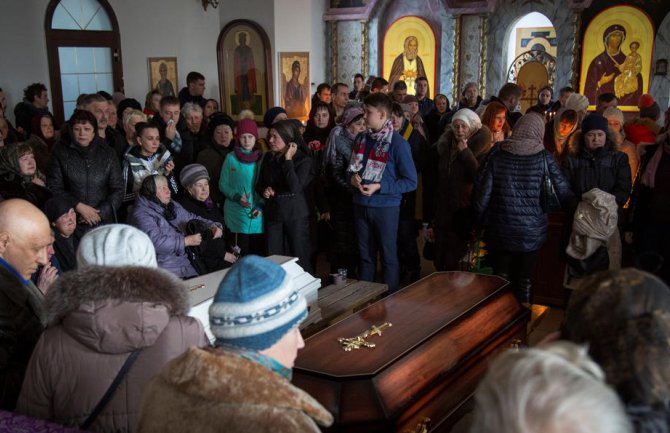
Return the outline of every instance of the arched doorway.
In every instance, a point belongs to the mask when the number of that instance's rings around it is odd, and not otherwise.
[[[62,122],[71,115],[76,105],[76,98],[83,93],[93,93],[103,90],[111,94],[115,91],[123,91],[121,49],[118,22],[112,9],[107,0],[50,0],[45,18],[45,28],[53,111],[57,121]]]
[[[522,112],[526,111],[529,107],[537,103],[537,96],[541,87],[548,85],[553,86],[556,76],[557,37],[552,22],[543,14],[536,12],[532,12],[517,20],[510,32],[507,50],[507,62],[508,68],[507,81],[516,83],[524,90],[520,103]]]

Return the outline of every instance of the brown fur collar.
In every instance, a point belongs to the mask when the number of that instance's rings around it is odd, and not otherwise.
[[[582,151],[583,143],[581,128],[570,135],[568,139],[568,155],[578,155]],[[618,151],[620,147],[616,144],[617,140],[616,137],[609,132],[607,132],[607,137],[606,142],[604,148],[611,151]]]
[[[240,405],[263,406],[301,410],[322,426],[332,425],[333,417],[323,406],[307,393],[296,387],[276,373],[257,363],[243,358],[219,348],[211,348],[203,349],[191,347],[186,353],[170,362],[160,373],[160,379],[177,388],[179,392],[213,402],[227,402]]]
[[[63,274],[58,278],[47,294],[46,301],[48,312],[48,320],[51,325],[57,323],[69,313],[76,310],[83,302],[100,301],[110,299],[116,299],[131,302],[153,302],[167,306],[171,315],[185,315],[190,309],[188,296],[182,281],[167,271],[152,268],[131,266],[119,267],[90,266]]]
[[[468,138],[468,145],[475,157],[479,157],[482,154],[488,151],[492,144],[492,134],[487,126],[483,125],[475,134]],[[451,128],[447,128],[445,132],[441,135],[436,144],[438,155],[442,156],[446,152],[448,151],[453,144],[454,138],[453,130]]]

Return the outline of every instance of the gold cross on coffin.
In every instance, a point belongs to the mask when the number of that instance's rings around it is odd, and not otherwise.
[[[342,337],[338,338],[338,341],[341,345],[344,351],[350,351],[353,349],[360,349],[361,347],[374,348],[376,343],[372,343],[366,340],[366,338],[375,335],[381,336],[384,329],[392,326],[392,323],[386,322],[380,325],[374,325],[369,329],[358,335],[358,336],[347,338]]]

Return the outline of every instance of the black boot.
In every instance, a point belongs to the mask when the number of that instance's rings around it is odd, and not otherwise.
[[[532,283],[531,279],[521,279],[517,281],[515,289],[515,294],[520,303],[529,308],[532,303]]]

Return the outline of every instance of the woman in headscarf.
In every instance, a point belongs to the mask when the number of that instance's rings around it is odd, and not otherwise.
[[[438,157],[438,187],[434,234],[436,250],[435,266],[437,270],[458,270],[460,260],[467,250],[467,245],[471,237],[472,221],[470,203],[471,194],[479,164],[479,159],[490,150],[491,142],[491,133],[487,126],[483,126],[477,114],[469,109],[461,109],[453,115],[451,125],[435,144]]]
[[[578,129],[578,123],[579,119],[578,114],[575,110],[565,108],[561,108],[556,114],[552,121],[548,122],[545,127],[544,142],[545,147],[553,156],[559,164],[561,164],[567,152],[570,137],[574,131]]]
[[[161,175],[150,175],[143,180],[130,219],[130,224],[140,229],[148,235],[156,250],[156,258],[160,267],[170,271],[180,277],[185,278],[196,276],[198,273],[189,260],[186,248],[201,245],[205,237],[216,239],[221,238],[223,233],[221,224],[200,217],[186,210],[178,203],[172,200],[167,178]],[[194,234],[187,235],[187,224],[193,220],[199,220],[207,231]]]
[[[35,116],[31,121],[31,135],[27,141],[33,149],[38,169],[42,172],[47,172],[51,151],[54,146],[60,139],[60,133],[56,132],[54,126],[54,118],[50,113],[46,113]]]
[[[603,112],[603,116],[607,119],[609,132],[617,148],[628,156],[628,160],[630,168],[632,186],[634,185],[637,178],[640,161],[640,157],[636,145],[627,139],[624,130],[624,116],[622,111],[615,107],[609,107]]]
[[[44,204],[51,196],[51,192],[46,188],[45,177],[37,168],[35,159],[32,147],[27,142],[21,142],[2,147],[0,150],[0,196],[4,199],[19,198],[27,200],[36,206],[42,208]]]
[[[548,175],[563,206],[571,205],[575,200],[567,182],[554,158],[544,149],[543,138],[545,126],[543,117],[536,113],[529,113],[518,120],[509,138],[499,144],[490,154],[480,172],[472,199],[477,223],[484,228],[484,237],[495,273],[511,282],[516,295],[520,302],[528,304],[532,302],[532,278],[539,251],[546,239],[548,223],[546,211],[541,205],[541,193],[544,176]]]

